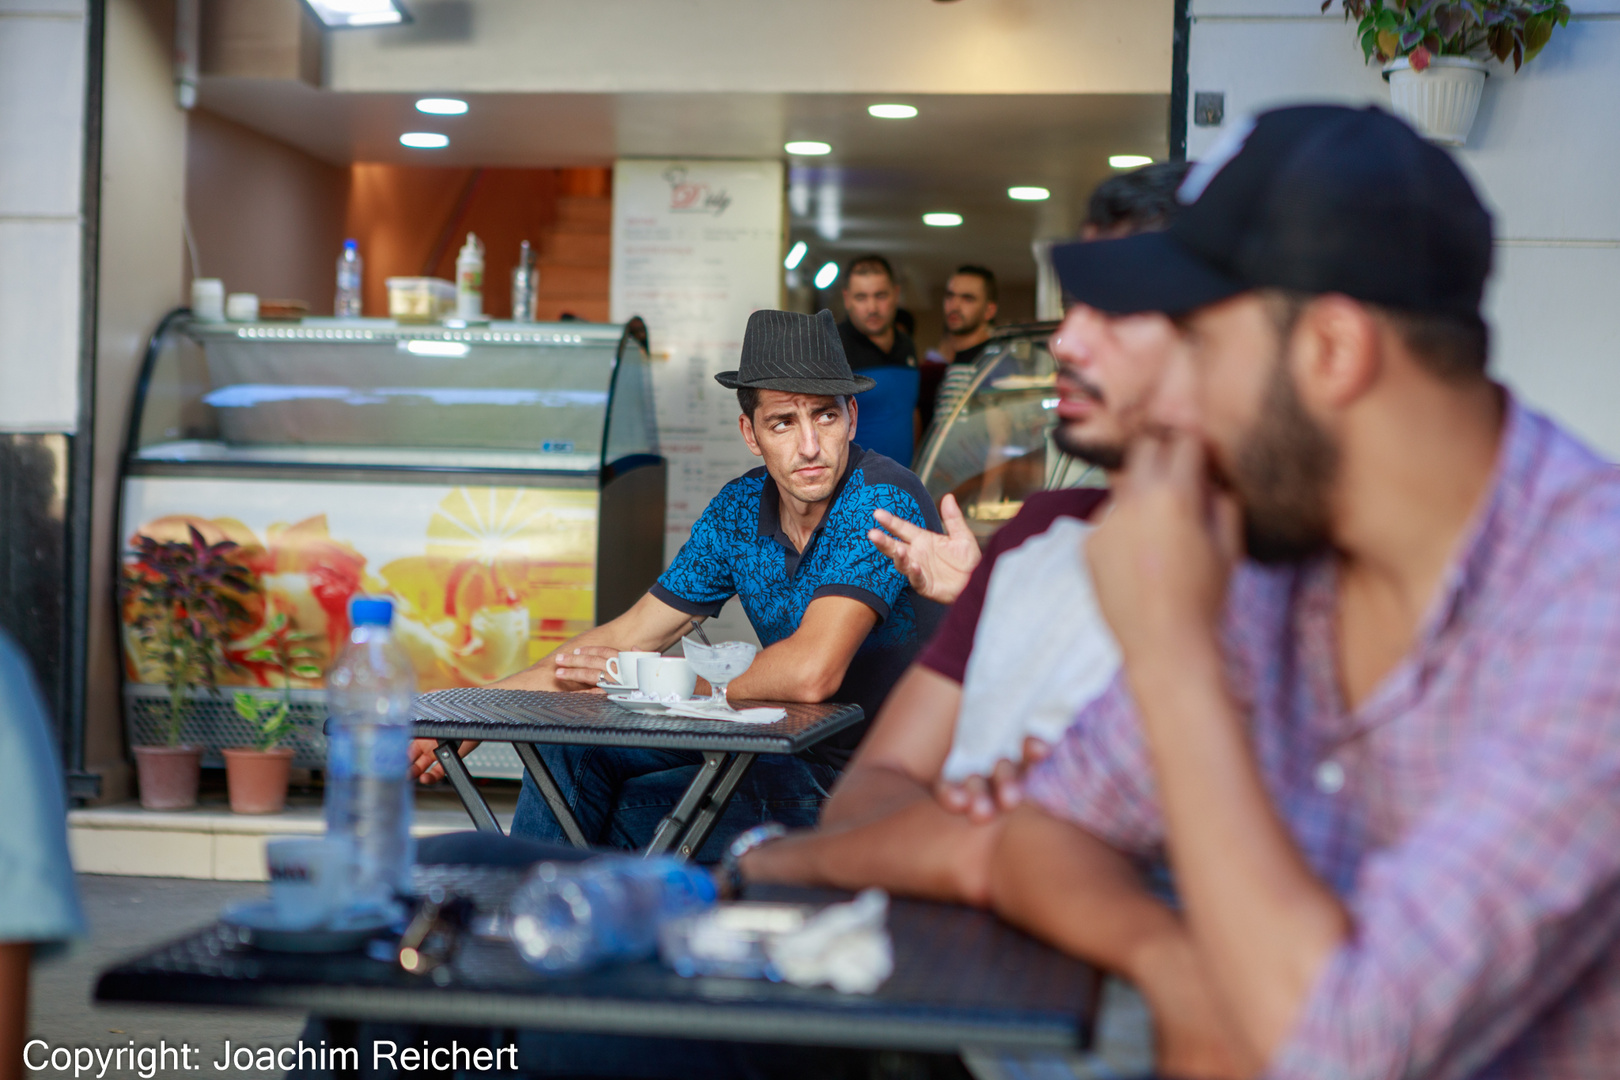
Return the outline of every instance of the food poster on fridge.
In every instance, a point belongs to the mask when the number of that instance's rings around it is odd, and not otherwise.
[[[282,687],[277,665],[251,661],[249,655],[263,656],[273,635],[293,633],[323,673],[348,638],[348,601],[357,593],[388,596],[395,601],[395,634],[411,659],[422,690],[485,685],[532,664],[567,639],[593,626],[598,497],[594,490],[186,478],[135,478],[126,483],[121,536],[127,575],[135,536],[188,543],[194,526],[208,544],[233,541],[228,557],[242,567],[254,590],[237,598],[244,613],[230,620],[221,685]],[[127,589],[122,611],[126,674],[140,683],[163,684],[164,676],[135,646],[135,594]],[[293,688],[320,688],[321,679],[290,676]]]

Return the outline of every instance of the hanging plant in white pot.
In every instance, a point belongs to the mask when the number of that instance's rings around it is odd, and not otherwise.
[[[1504,63],[1511,59],[1515,70],[1538,54],[1550,38],[1555,26],[1567,25],[1571,9],[1561,0],[1341,0],[1347,19],[1354,18],[1365,60],[1379,59],[1390,86],[1392,110],[1433,141],[1462,146],[1472,126],[1487,77],[1486,59],[1492,57]],[[1328,11],[1334,0],[1323,0],[1322,11]]]

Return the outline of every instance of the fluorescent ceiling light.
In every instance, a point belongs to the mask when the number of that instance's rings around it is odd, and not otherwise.
[[[919,111],[915,106],[893,103],[891,104],[873,104],[868,107],[869,114],[874,117],[888,119],[906,119],[915,117]]]
[[[1007,189],[1008,196],[1012,199],[1022,201],[1043,201],[1050,198],[1050,192],[1047,188],[1035,186],[1015,186]]]
[[[797,268],[803,260],[808,250],[807,244],[803,240],[794,244],[784,260],[784,268],[791,271]]]
[[[833,261],[828,261],[822,265],[812,281],[817,289],[825,289],[832,285],[839,273],[839,265]]]
[[[422,113],[438,115],[461,115],[467,113],[469,107],[466,101],[450,98],[426,98],[418,100],[415,104],[415,108]]]
[[[1147,156],[1127,154],[1110,155],[1108,161],[1110,166],[1116,169],[1129,169],[1153,164],[1153,159]]]
[[[832,148],[829,144],[817,141],[792,141],[784,144],[784,149],[788,154],[798,156],[817,156],[829,154]]]
[[[398,347],[403,351],[420,356],[451,358],[460,358],[468,355],[470,348],[467,344],[460,342],[424,339],[416,339],[401,342]]]
[[[450,142],[448,136],[439,133],[423,132],[409,132],[401,135],[398,139],[402,145],[413,148],[430,149],[446,148]]]
[[[305,5],[323,27],[333,29],[383,26],[398,24],[409,21],[409,16],[398,0],[305,0]]]
[[[963,221],[962,215],[950,212],[931,212],[923,214],[922,219],[926,225],[938,227],[952,227],[961,225]]]

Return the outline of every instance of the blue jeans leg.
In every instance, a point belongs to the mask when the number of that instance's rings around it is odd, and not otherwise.
[[[701,755],[692,752],[613,747],[541,745],[536,747],[588,842],[594,846],[610,844],[608,823],[624,785],[635,779],[701,763]],[[567,843],[567,837],[531,778],[525,774],[510,834],[548,842]],[[670,780],[675,786],[657,788],[665,803],[665,814],[678,800],[686,785]]]

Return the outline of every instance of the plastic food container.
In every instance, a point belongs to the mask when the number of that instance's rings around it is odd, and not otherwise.
[[[390,316],[398,322],[417,323],[434,323],[454,312],[456,299],[455,285],[448,280],[429,277],[391,277],[386,280]]]

